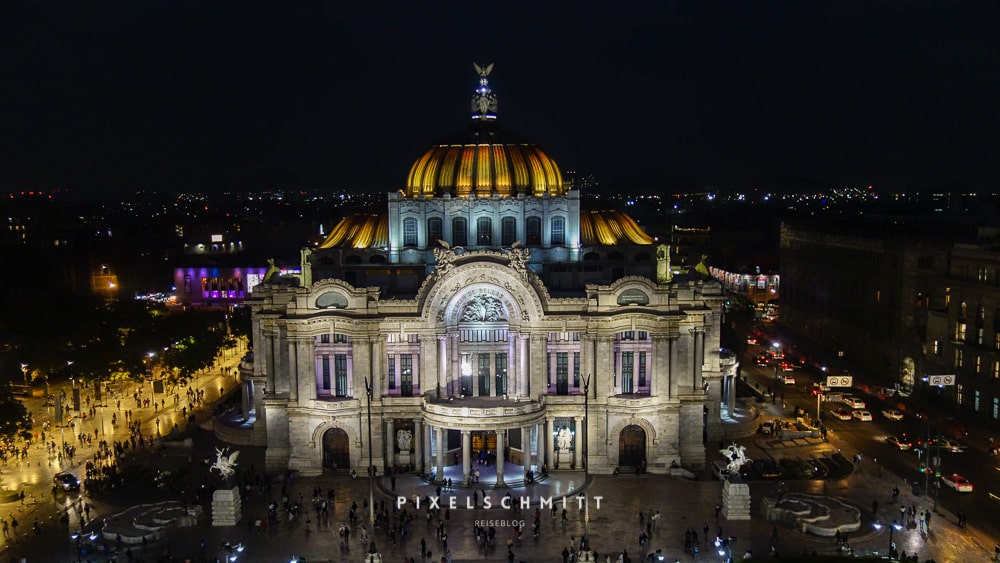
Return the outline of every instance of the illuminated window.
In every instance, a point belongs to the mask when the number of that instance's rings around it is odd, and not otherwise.
[[[940,356],[942,352],[941,341],[935,340],[932,344],[932,353],[937,356]],[[1000,340],[997,341],[1000,343]]]
[[[633,387],[634,357],[634,353],[630,351],[626,352],[622,352],[621,358],[622,380],[622,394],[630,394],[634,392]]]
[[[963,400],[963,387],[961,384],[957,384],[956,387],[956,401],[958,404],[962,404]]]
[[[950,306],[950,302],[951,298],[950,293],[950,288],[945,288],[945,305],[946,307]]]
[[[963,301],[960,305],[960,310],[959,314],[961,318],[965,318],[967,315],[967,303]]]
[[[980,328],[977,328],[977,335],[976,339],[977,345],[982,345],[984,341],[984,330],[982,327],[978,327]]]
[[[541,245],[541,219],[538,217],[528,217],[525,224],[526,232],[526,245]]]
[[[442,218],[434,217],[427,220],[427,231],[428,245],[430,246],[437,245],[437,241],[443,239],[442,222]]]
[[[977,375],[981,373],[982,356],[977,355],[975,359],[975,372]]]
[[[501,221],[501,244],[504,246],[511,246],[516,240],[516,219],[513,217],[504,217]]]
[[[346,354],[336,354],[334,360],[335,358],[334,376],[335,374],[335,396],[340,397],[347,397],[347,358]]]
[[[561,245],[565,244],[565,219],[561,217],[552,218],[551,225],[551,244],[556,245]]]
[[[490,246],[492,243],[492,222],[490,218],[482,217],[477,220],[477,245],[482,246]]]
[[[388,389],[396,389],[396,364],[394,355],[390,354],[388,357],[388,364],[387,368],[388,380]]]
[[[639,352],[638,375],[638,386],[642,387],[646,386],[647,382],[646,375],[646,352]]]
[[[964,359],[963,350],[959,349],[956,349],[954,359],[954,367],[959,368],[963,367]]]
[[[981,322],[985,321],[985,307],[981,305],[978,308],[977,316],[978,318]]]
[[[975,389],[974,394],[974,411],[978,412],[980,409],[980,391]]]
[[[467,219],[459,217],[452,220],[452,236],[453,246],[465,246],[468,244]]]
[[[1000,418],[1000,398],[994,396],[993,401],[993,418],[996,419]]]
[[[331,379],[330,360],[329,355],[323,355],[321,363],[322,379],[322,389],[328,392],[331,387]]]
[[[403,245],[409,247],[417,246],[418,237],[417,236],[417,219],[409,218],[404,220],[403,225]]]
[[[993,362],[993,377],[995,380],[1000,379],[1000,360],[997,360]]]
[[[966,323],[962,322],[958,322],[955,327],[954,340],[964,342],[966,338],[966,331],[967,327]]]
[[[994,347],[996,350],[1000,350],[1000,331],[996,331],[994,335]]]

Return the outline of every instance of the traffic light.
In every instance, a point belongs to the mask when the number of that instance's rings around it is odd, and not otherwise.
[[[926,472],[926,467],[924,463],[920,463],[919,468],[919,472],[922,474]]]

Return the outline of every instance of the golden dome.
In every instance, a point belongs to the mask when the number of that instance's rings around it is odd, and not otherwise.
[[[367,248],[381,248],[387,246],[389,241],[388,230],[388,216],[384,214],[354,214],[344,218],[332,229],[327,237],[318,247],[322,249],[341,247],[362,249]]]
[[[629,243],[639,245],[652,245],[655,240],[645,233],[632,217],[622,212],[614,210],[605,211],[586,211],[580,213],[580,229],[581,239],[584,245],[616,245],[620,243]]]
[[[494,192],[503,197],[512,197],[521,194],[528,196],[559,196],[566,192],[560,171],[556,163],[534,144],[511,136],[503,132],[492,122],[475,122],[461,135],[433,146],[410,168],[405,191],[407,197],[437,197],[449,194],[453,197],[467,197],[471,194],[481,197],[490,197]]]

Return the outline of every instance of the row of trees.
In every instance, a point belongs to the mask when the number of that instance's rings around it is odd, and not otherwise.
[[[93,381],[142,379],[150,374],[154,364],[158,373],[174,379],[188,377],[212,364],[221,350],[235,347],[239,338],[249,333],[250,323],[249,309],[238,308],[233,312],[221,310],[168,308],[161,304],[129,299],[107,302],[94,297],[75,295],[32,295],[31,287],[26,287],[16,295],[7,294],[0,318],[0,338],[6,344],[0,356],[0,367],[8,382],[20,383],[23,378],[34,384],[71,378]]]

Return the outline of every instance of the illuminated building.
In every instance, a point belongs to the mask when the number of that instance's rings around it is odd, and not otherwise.
[[[673,462],[694,469],[705,465],[705,440],[713,444],[723,436],[720,416],[722,379],[736,371],[733,359],[719,357],[719,323],[724,298],[720,284],[697,275],[658,284],[655,273],[660,250],[633,219],[620,211],[581,211],[581,193],[566,186],[556,162],[530,141],[507,134],[496,123],[496,101],[483,70],[473,101],[472,123],[465,132],[435,144],[413,163],[404,188],[390,195],[386,211],[345,217],[321,243],[302,249],[301,287],[264,283],[252,295],[254,361],[245,365],[244,431],[221,429],[232,439],[266,446],[267,469],[319,473],[326,467],[396,466],[431,473],[433,468],[461,463],[467,474],[473,453],[485,450],[523,467],[582,470],[584,443],[591,473],[605,473],[645,465],[650,472],[667,473]],[[584,381],[590,376],[589,428],[584,433]],[[373,419],[374,459],[368,460],[367,415]],[[367,412],[365,379],[373,385],[372,413]]]

